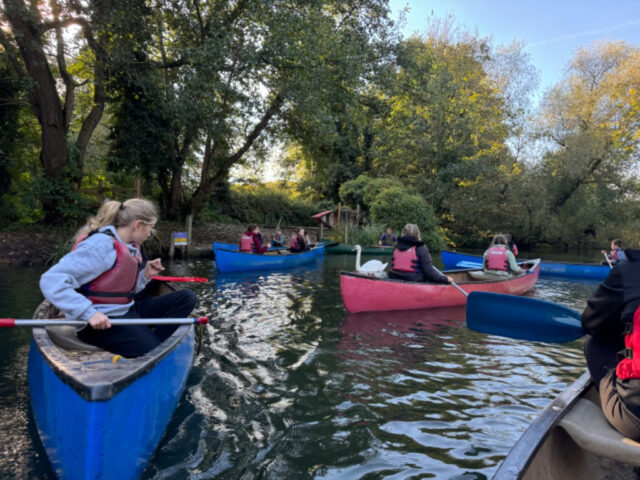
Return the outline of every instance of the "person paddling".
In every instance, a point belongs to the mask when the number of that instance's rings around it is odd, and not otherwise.
[[[175,331],[176,325],[157,326],[153,329],[145,325],[111,325],[110,318],[171,318],[188,316],[196,304],[196,295],[188,290],[181,290],[159,297],[136,297],[145,287],[153,276],[164,270],[160,257],[146,262],[143,256],[140,245],[150,236],[158,217],[155,205],[148,200],[136,198],[124,202],[107,201],[77,234],[73,249],[41,276],[40,287],[44,297],[66,315],[67,320],[81,320],[88,324],[77,332],[77,336],[83,341],[124,357],[135,357],[143,355],[157,346]]]
[[[502,234],[496,234],[493,238],[489,248],[483,253],[483,265],[484,271],[490,273],[498,275],[508,275],[511,273],[521,273],[522,271],[517,263],[513,252],[508,247],[508,242],[506,236]]]
[[[239,248],[241,252],[262,254],[266,252],[270,246],[270,244],[263,246],[262,243],[262,236],[259,227],[255,224],[250,224],[247,229],[243,234],[240,241]]]
[[[605,256],[607,260],[601,262],[602,265],[614,265],[623,260],[626,260],[626,256],[622,247],[622,241],[619,239],[613,239],[610,244],[611,250],[609,255],[605,249],[601,251]]]
[[[640,287],[640,249],[625,249],[626,261],[620,262],[611,269],[608,276],[590,297],[581,317],[582,328],[590,335],[584,346],[584,353],[587,363],[588,369],[598,391],[603,412],[609,423],[622,434],[634,440],[640,440]]]
[[[300,228],[297,233],[293,235],[290,241],[290,251],[294,253],[301,252],[309,250],[309,246],[306,239],[305,230],[302,228]]]
[[[392,263],[392,268],[388,274],[389,278],[417,282],[448,283],[453,282],[452,278],[443,274],[433,267],[431,257],[428,248],[421,239],[420,231],[418,226],[414,224],[406,224],[402,231],[402,234],[397,243],[393,252]]]

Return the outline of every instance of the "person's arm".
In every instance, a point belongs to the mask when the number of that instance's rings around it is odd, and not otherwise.
[[[511,251],[507,250],[506,255],[510,271],[516,273],[521,273],[522,269],[518,265],[514,255]]]
[[[623,309],[623,291],[622,278],[618,269],[613,269],[605,280],[590,297],[584,310],[581,317],[582,326],[586,332],[597,337],[614,339],[619,337],[622,331],[622,325],[619,319]]]
[[[426,246],[422,246],[417,249],[416,254],[417,252],[419,263],[420,261],[424,281],[436,283],[449,283],[448,278],[433,267],[431,257],[429,252]]]
[[[64,256],[60,261],[41,276],[40,287],[44,297],[60,310],[72,318],[87,321],[97,312],[90,300],[75,290],[90,282],[112,267],[116,260],[116,254],[111,238],[103,235],[95,235],[79,244],[77,249]],[[93,237],[103,237],[98,239]]]
[[[266,246],[262,246],[259,238],[257,234],[253,233],[253,239],[257,253],[261,254],[266,252],[269,248]]]

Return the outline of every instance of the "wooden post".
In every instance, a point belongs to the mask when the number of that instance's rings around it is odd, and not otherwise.
[[[136,198],[141,198],[141,181],[140,177],[136,177],[134,182],[135,190],[135,194]]]
[[[337,225],[340,225],[341,219],[341,202],[339,202],[337,208]]]
[[[192,232],[193,214],[189,213],[186,217],[187,242],[188,242],[186,247],[185,245],[185,251],[184,249],[185,254],[185,258],[186,258],[188,246],[192,241]]]
[[[344,243],[347,244],[348,244],[348,222],[345,222],[345,228]]]
[[[360,215],[360,206],[361,205],[357,204],[356,211],[356,225],[359,225]]]
[[[320,223],[320,236],[318,240],[322,239],[324,238],[323,231],[323,223]]]
[[[169,257],[172,261],[174,257],[175,248],[174,243],[173,232],[171,232],[170,235],[170,240]]]

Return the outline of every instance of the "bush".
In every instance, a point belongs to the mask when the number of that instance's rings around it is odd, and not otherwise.
[[[380,237],[386,230],[386,226],[374,223],[360,226],[347,226],[347,237],[345,240],[345,231],[344,227],[332,230],[329,238],[333,241],[338,242],[351,244],[353,245],[358,244],[362,246],[371,245],[378,245],[378,241]]]
[[[395,230],[400,231],[408,223],[417,224],[420,229],[422,238],[431,250],[437,251],[443,249],[445,244],[441,230],[438,226],[438,222],[431,206],[418,193],[408,193],[404,187],[393,186],[380,192],[375,198],[371,205],[371,220],[389,226]]]

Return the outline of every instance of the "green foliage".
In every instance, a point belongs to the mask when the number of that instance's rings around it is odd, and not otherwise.
[[[409,193],[403,187],[393,186],[381,191],[375,198],[371,205],[371,217],[372,221],[389,226],[398,231],[402,229],[405,224],[412,223],[418,225],[423,239],[430,249],[436,251],[441,250],[445,245],[442,233],[439,228],[437,219],[430,205],[418,193]]]
[[[258,186],[239,186],[232,188],[225,199],[211,202],[201,218],[204,220],[246,224],[253,223],[264,225],[275,225],[281,220],[281,225],[315,226],[315,221],[311,218],[314,214],[331,208],[331,204],[326,202],[315,202],[297,197],[276,185],[260,185]]]
[[[345,228],[337,228],[332,230],[328,237],[331,241],[345,243],[354,245],[358,244],[362,246],[373,245],[378,245],[378,241],[380,237],[386,230],[387,226],[385,225],[374,223],[356,226],[350,225],[346,226],[346,238],[345,235]]]

